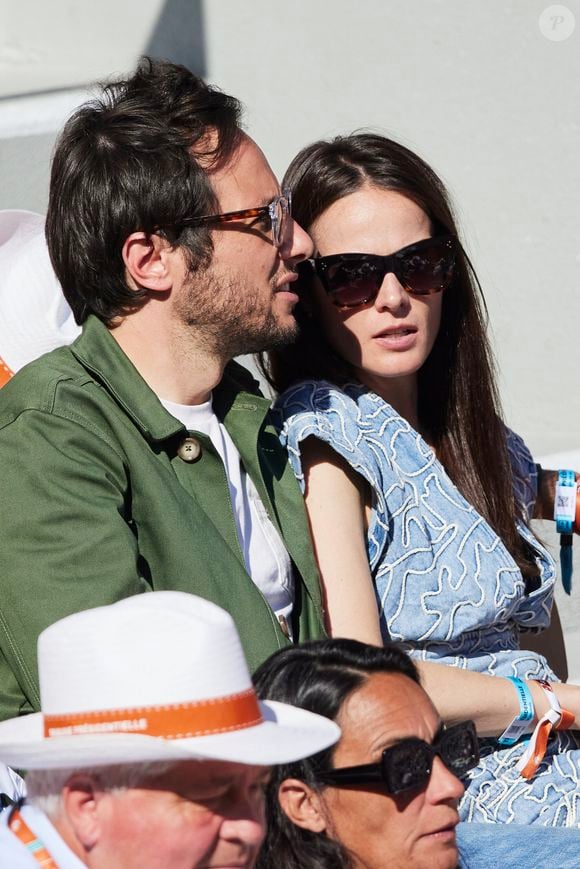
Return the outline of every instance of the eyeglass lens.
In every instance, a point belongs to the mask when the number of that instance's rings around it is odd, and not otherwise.
[[[274,244],[279,247],[285,238],[289,222],[289,218],[291,207],[289,196],[284,195],[280,197],[277,197],[269,207],[272,230],[272,236]]]
[[[392,272],[408,292],[418,295],[426,295],[439,292],[447,287],[451,281],[455,257],[452,242],[434,240],[432,244],[419,243],[408,247],[388,257],[375,256],[369,254],[353,255],[345,254],[321,259],[329,261],[327,267],[319,271],[334,304],[341,307],[352,307],[370,302],[376,298],[386,274]]]
[[[449,770],[460,777],[476,764],[478,756],[477,741],[472,727],[460,725],[443,732],[435,745],[430,745],[419,740],[409,740],[394,746],[383,754],[383,774],[392,794],[425,785],[430,776],[434,758],[437,754]]]

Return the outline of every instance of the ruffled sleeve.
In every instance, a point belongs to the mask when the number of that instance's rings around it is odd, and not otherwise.
[[[507,447],[512,469],[513,477],[514,494],[516,499],[523,507],[528,521],[532,520],[538,491],[538,482],[537,469],[529,449],[521,437],[510,429],[506,427]]]
[[[360,447],[360,434],[357,422],[358,409],[354,400],[331,384],[323,381],[305,381],[287,390],[275,403],[273,413],[282,443],[287,449],[291,465],[304,493],[304,478],[301,459],[301,443],[312,435],[328,444],[339,454],[359,473],[372,483],[365,468]]]
[[[345,459],[355,472],[364,478],[370,486],[372,497],[372,515],[367,535],[367,550],[371,571],[377,566],[387,544],[388,528],[388,515],[384,474],[364,437],[364,431],[369,428],[365,423],[365,410],[358,404],[356,391],[348,393],[325,381],[305,381],[286,391],[276,402],[273,409],[274,422],[277,426],[282,444],[286,447],[291,466],[304,494],[305,483],[301,457],[301,445],[308,437],[313,436],[326,443],[338,454]]]

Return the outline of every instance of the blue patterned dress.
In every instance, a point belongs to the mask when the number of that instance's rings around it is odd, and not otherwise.
[[[540,629],[549,624],[555,574],[553,559],[522,523],[518,530],[534,550],[540,570],[539,586],[527,595],[522,573],[496,533],[464,498],[420,435],[380,397],[353,383],[342,390],[324,381],[306,381],[287,390],[274,405],[282,440],[299,483],[304,487],[299,444],[311,435],[327,443],[367,481],[372,493],[372,515],[367,536],[367,553],[375,586],[383,636],[403,643],[415,658],[436,661],[491,674],[558,681],[543,656],[519,649],[519,628]],[[461,807],[463,820],[528,823],[550,826],[580,826],[580,739],[568,731],[551,740],[546,758],[532,782],[522,779],[515,768],[522,751],[522,743],[499,751],[495,739],[482,741],[482,763],[472,772]],[[529,512],[535,500],[537,479],[534,462],[522,439],[507,430],[508,447],[514,473],[516,495]]]

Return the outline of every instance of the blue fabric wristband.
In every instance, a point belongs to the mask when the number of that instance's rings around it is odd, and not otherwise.
[[[554,502],[554,518],[556,522],[556,529],[560,536],[560,563],[563,586],[567,594],[571,594],[573,565],[572,554],[573,535],[576,509],[576,476],[573,470],[559,469]]]
[[[558,471],[554,508],[554,518],[556,522],[556,529],[558,534],[572,534],[573,530],[575,514],[576,492],[576,485],[575,472],[572,470],[561,470]]]
[[[515,677],[507,677],[514,685],[517,691],[520,708],[518,716],[515,718],[498,739],[498,743],[502,745],[509,746],[513,745],[527,731],[529,722],[533,720],[535,713],[535,709],[533,699],[530,690],[526,684],[522,679]]]

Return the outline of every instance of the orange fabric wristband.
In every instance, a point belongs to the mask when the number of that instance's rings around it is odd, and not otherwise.
[[[522,756],[516,766],[522,777],[528,780],[534,776],[546,753],[549,738],[552,731],[570,729],[575,721],[575,716],[569,711],[562,708],[553,690],[551,683],[545,680],[535,680],[544,691],[550,704],[549,708],[539,721]]]
[[[553,726],[550,720],[540,722],[533,735],[533,741],[530,745],[531,749],[530,756],[526,763],[520,771],[522,777],[529,780],[533,777],[545,755],[548,741]]]
[[[562,731],[567,730],[572,728],[575,722],[575,717],[573,713],[565,709],[561,709],[561,718],[557,725],[553,728],[558,731]]]
[[[548,680],[534,680],[543,690],[550,703],[551,708],[560,714],[560,719],[554,726],[554,730],[558,730],[563,731],[571,728],[575,721],[575,717],[573,713],[561,707],[553,689],[552,684]]]

